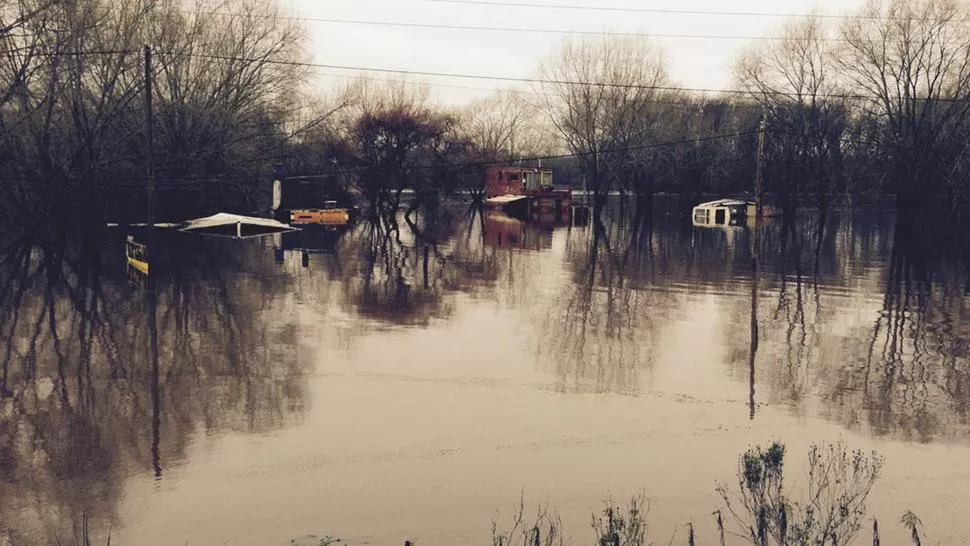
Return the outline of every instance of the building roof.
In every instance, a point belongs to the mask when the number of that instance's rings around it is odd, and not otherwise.
[[[507,204],[521,200],[527,199],[527,196],[521,195],[503,195],[486,199],[487,204]]]
[[[752,205],[756,204],[754,202],[736,199],[720,199],[712,201],[701,203],[695,206],[698,207],[722,207],[731,206]]]

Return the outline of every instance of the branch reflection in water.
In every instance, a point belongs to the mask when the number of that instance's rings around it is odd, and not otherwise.
[[[765,406],[781,406],[796,414],[822,417],[864,434],[919,441],[966,441],[970,371],[968,364],[967,265],[961,254],[911,230],[897,228],[895,218],[872,212],[832,210],[823,219],[808,211],[764,226],[755,269],[750,229],[695,229],[679,203],[659,198],[652,208],[609,204],[585,227],[519,220],[497,211],[429,203],[403,214],[378,210],[354,225],[335,230],[286,234],[279,238],[229,241],[162,232],[150,268],[156,294],[157,366],[152,365],[149,321],[152,315],[143,287],[128,282],[123,253],[125,233],[101,232],[81,236],[51,229],[0,243],[0,489],[0,533],[46,544],[70,536],[70,526],[88,512],[95,537],[117,522],[116,505],[127,480],[171,478],[200,434],[277,431],[302,420],[309,402],[308,367],[335,345],[356,366],[351,338],[377,330],[438,330],[445,335],[481,335],[480,330],[444,329],[472,311],[501,322],[489,326],[507,355],[523,355],[501,365],[509,380],[565,393],[718,398],[758,421]],[[454,355],[427,351],[423,369],[455,367]],[[466,373],[491,379],[488,367]],[[304,327],[301,315],[320,319]]]
[[[869,214],[849,213],[820,219],[809,214],[799,222],[768,233],[765,256],[775,255],[769,301],[758,307],[765,318],[757,364],[766,375],[759,382],[767,386],[767,403],[788,405],[795,413],[818,412],[853,429],[910,441],[954,441],[968,437],[968,409],[966,397],[970,383],[970,362],[967,357],[966,297],[959,285],[966,272],[966,264],[952,258],[960,254],[898,225],[892,217],[876,218]]]
[[[872,211],[838,211],[821,216],[807,210],[793,219],[770,221],[762,228],[761,253],[756,262],[745,239],[754,236],[750,230],[683,229],[675,216],[661,215],[651,223],[607,209],[588,231],[571,233],[566,241],[565,267],[572,279],[551,305],[541,307],[547,327],[537,339],[537,355],[555,370],[558,389],[573,392],[615,392],[635,394],[650,388],[650,374],[663,344],[670,342],[673,326],[697,300],[690,292],[711,293],[725,314],[724,333],[730,377],[749,384],[749,411],[754,418],[758,404],[783,405],[800,415],[818,414],[868,433],[918,441],[954,441],[967,436],[970,371],[965,283],[967,267],[957,249],[935,243],[936,239],[897,226],[897,218]],[[676,348],[680,359],[704,358],[699,346]]]
[[[101,536],[115,521],[115,507],[124,479],[141,472],[163,479],[166,466],[182,459],[196,434],[216,434],[221,431],[266,432],[301,418],[306,400],[305,370],[297,358],[298,333],[283,307],[274,304],[286,290],[288,279],[272,271],[271,255],[262,241],[223,241],[161,232],[151,255],[151,285],[141,288],[130,287],[125,270],[123,233],[73,239],[63,230],[51,236],[21,236],[5,243],[0,261],[0,334],[3,340],[0,412],[0,490],[0,528],[13,543],[51,543],[71,539],[73,525],[89,513],[92,536]]]
[[[641,369],[649,367],[653,354],[650,350],[659,316],[669,295],[649,288],[652,244],[650,215],[637,214],[631,220],[618,213],[619,222],[597,216],[587,230],[570,234],[566,249],[566,266],[571,278],[551,306],[559,311],[546,324],[548,329],[540,338],[540,354],[554,367],[558,389],[567,392],[612,392],[633,394],[639,390]]]

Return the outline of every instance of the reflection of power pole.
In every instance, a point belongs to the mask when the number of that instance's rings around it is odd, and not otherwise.
[[[755,367],[759,341],[759,334],[757,313],[758,306],[759,268],[758,258],[760,253],[761,239],[760,227],[763,214],[763,171],[766,119],[763,112],[758,126],[759,128],[755,188],[756,209],[752,249],[752,280],[750,326],[749,369],[749,419],[755,419]]]
[[[752,259],[752,279],[751,300],[750,323],[749,368],[749,418],[753,420],[755,416],[755,371],[756,357],[759,345],[758,310],[758,300],[759,270],[757,257]]]
[[[147,295],[148,299],[147,323],[151,372],[152,432],[151,455],[155,479],[161,479],[162,472],[160,448],[161,440],[161,412],[159,344],[157,321],[157,303],[154,280],[157,275],[149,275]],[[148,236],[146,248],[147,256],[157,255],[157,243],[155,235],[156,228],[154,159],[153,152],[153,110],[152,71],[152,51],[150,45],[144,45],[145,128],[147,191],[149,215],[148,222]],[[152,271],[158,271],[153,266]]]

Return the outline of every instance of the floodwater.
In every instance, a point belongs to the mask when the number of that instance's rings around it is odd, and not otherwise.
[[[803,213],[792,231],[773,221],[763,229],[760,259],[752,261],[752,231],[692,227],[686,214],[662,208],[649,223],[609,210],[602,229],[529,224],[499,215],[470,215],[449,209],[419,226],[359,223],[347,229],[237,240],[159,233],[150,265],[155,299],[140,272],[125,270],[125,231],[106,230],[95,246],[11,240],[2,244],[0,319],[3,397],[0,401],[0,544],[73,544],[85,525],[94,544],[147,545],[282,545],[304,534],[339,537],[351,544],[489,544],[492,521],[507,525],[521,497],[530,514],[542,503],[559,513],[574,544],[593,543],[589,520],[608,494],[620,501],[642,490],[649,501],[652,542],[686,544],[686,524],[693,522],[700,543],[715,543],[716,482],[735,487],[738,456],[751,445],[782,441],[788,446],[787,480],[796,491],[805,484],[806,452],[812,442],[837,442],[885,456],[885,468],[869,499],[885,544],[907,539],[898,519],[907,509],[919,514],[932,543],[970,544],[970,427],[970,278],[964,264],[932,242],[899,238],[892,214],[875,210],[834,212],[822,225],[812,213]]]

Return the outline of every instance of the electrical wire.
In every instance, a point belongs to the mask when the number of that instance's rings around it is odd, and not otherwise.
[[[557,34],[566,35],[656,38],[691,39],[726,40],[744,40],[748,41],[763,40],[784,40],[779,36],[764,36],[760,37],[729,35],[676,34],[638,32],[600,31],[556,29],[512,27],[497,27],[462,25],[397,22],[357,20],[314,18],[304,18],[305,21],[333,24],[339,24],[369,26],[382,26],[421,29],[522,33],[539,34]],[[825,39],[822,41],[843,41],[836,39]]]
[[[528,83],[583,86],[664,91],[676,91],[706,93],[732,93],[749,94],[745,91],[724,89],[710,89],[669,86],[656,86],[636,84],[627,84],[607,82],[593,82],[573,80],[561,80],[506,76],[483,75],[443,72],[394,69],[318,63],[295,61],[285,61],[261,58],[252,58],[207,54],[189,54],[192,57],[233,62],[254,62],[281,65],[378,73],[433,77]]]
[[[296,61],[286,61],[261,58],[252,58],[206,54],[189,54],[193,57],[234,62],[236,61],[305,67],[415,76],[452,78],[568,86],[629,89],[707,94],[726,94],[748,96],[761,94],[739,89],[698,88],[658,85],[630,84],[624,83],[555,79],[470,74],[447,72],[409,70],[327,64]],[[824,93],[813,96],[818,99],[873,100],[871,96],[858,94],[838,93]],[[970,102],[968,98],[949,98],[939,97],[931,100],[938,102],[946,102],[959,103]],[[782,91],[774,91],[770,95],[794,98],[802,98],[804,94]]]
[[[576,158],[599,154],[606,155],[648,149],[653,149],[723,140],[755,135],[759,131],[753,130],[703,137],[673,140],[639,145],[619,147],[587,152],[579,152],[521,157],[515,160],[529,162]],[[182,187],[201,187],[207,184],[236,183],[248,180],[259,180],[259,175],[242,175],[229,178],[205,176],[186,176],[175,178],[158,177],[157,182],[159,189]],[[413,171],[430,170],[440,168],[459,170],[509,164],[510,160],[489,160],[437,165],[416,165],[408,168]],[[308,180],[365,173],[367,167],[358,167],[314,175],[286,177],[291,180]],[[110,184],[106,186],[121,188],[141,188],[146,182],[133,178],[119,183]],[[4,182],[32,182],[35,180],[24,178],[0,178]]]
[[[427,85],[435,88],[439,88],[489,92],[493,93],[502,92],[523,96],[540,97],[545,97],[549,94],[532,90],[507,87],[481,87],[450,84],[435,82],[417,81],[412,84],[418,86]],[[378,78],[364,76],[357,74],[341,74],[330,72],[326,72],[319,74],[325,77],[373,82],[380,82],[385,81]],[[661,104],[681,106],[686,105],[685,101],[651,98],[649,99],[642,99],[642,102],[652,104]]]
[[[483,6],[570,10],[577,11],[593,11],[623,13],[640,13],[705,16],[756,17],[786,18],[807,17],[815,17],[827,19],[846,19],[855,20],[886,19],[881,16],[876,17],[865,15],[845,15],[800,13],[760,12],[674,9],[664,8],[646,8],[599,6],[568,4],[544,4],[514,1],[456,0],[426,0],[434,3]]]
[[[553,9],[580,11],[601,11],[619,13],[649,13],[671,15],[706,15],[732,17],[808,17],[814,15],[810,13],[787,13],[756,11],[725,11],[658,8],[634,8],[607,6],[596,6],[573,4],[539,4],[528,2],[494,1],[476,0],[427,0],[439,4],[455,4],[498,7]],[[862,15],[830,15],[819,13],[815,17],[831,19],[871,19]]]
[[[598,154],[606,155],[648,149],[652,149],[700,143],[754,135],[759,132],[755,130],[713,136],[674,140],[638,145],[613,148],[594,151],[531,156],[516,158],[516,161],[527,161],[527,162],[577,158]],[[439,168],[446,168],[458,170],[472,168],[476,168],[508,164],[510,160],[490,160],[439,165],[418,165],[409,168],[413,170],[427,170]],[[287,179],[313,179],[355,174],[366,171],[366,166],[351,169],[316,175],[287,177]]]

